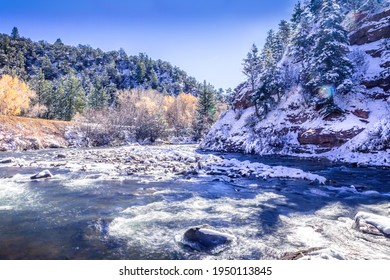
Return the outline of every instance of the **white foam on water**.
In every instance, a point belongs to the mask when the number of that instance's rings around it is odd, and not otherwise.
[[[79,179],[74,179],[66,181],[65,179],[62,183],[62,185],[67,189],[76,191],[79,190],[84,190],[95,189],[100,188],[103,183],[101,180],[102,179],[97,180],[95,179],[81,178]]]
[[[10,210],[29,209],[38,207],[39,203],[38,194],[31,190],[27,183],[26,176],[17,175],[12,178],[0,179],[0,206],[2,210]]]
[[[326,192],[316,188],[309,188],[309,193],[312,194],[317,195],[315,196],[330,197],[330,195]]]
[[[87,174],[77,178],[68,179],[67,175],[55,175],[56,179],[62,180],[61,184],[66,188],[73,191],[88,190],[96,189],[104,187],[109,187],[109,182],[115,180],[115,182],[120,182],[125,180],[125,177],[120,177],[118,178],[108,174]]]
[[[258,212],[263,211],[259,207],[269,199],[274,198],[282,199],[282,197],[273,193],[263,193],[251,199],[237,199],[227,198],[209,199],[198,197],[193,197],[184,201],[170,202],[163,201],[155,202],[142,206],[135,206],[125,209],[120,217],[115,218],[111,223],[109,227],[109,236],[127,240],[129,246],[137,246],[142,245],[145,251],[156,252],[156,248],[163,250],[177,250],[185,254],[176,242],[188,227],[197,225],[206,224],[211,221],[219,221],[221,225],[218,229],[223,232],[227,232],[237,237],[237,242],[224,251],[215,256],[202,255],[202,258],[236,259],[245,256],[250,259],[252,255],[258,258],[266,251],[272,252],[273,256],[277,256],[277,250],[269,248],[260,241],[258,235],[260,228],[257,227],[258,221]],[[226,227],[226,223],[233,226]],[[234,225],[237,223],[241,225]]]

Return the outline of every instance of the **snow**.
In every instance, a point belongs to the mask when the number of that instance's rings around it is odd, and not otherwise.
[[[370,213],[364,212],[358,212],[355,217],[355,219],[361,219],[365,221],[367,223],[372,225],[378,229],[382,232],[387,235],[390,235],[390,218],[388,217],[378,215]]]
[[[308,254],[308,255],[301,258],[298,260],[345,260],[346,258],[343,253],[340,252],[336,250],[327,248],[327,249],[318,250]]]
[[[351,49],[358,49],[362,50],[366,52],[371,50],[375,50],[380,49],[381,45],[383,42],[383,40],[380,40],[376,41],[368,43],[361,45],[355,45],[351,46]]]
[[[228,173],[237,173],[245,175],[251,175],[265,179],[270,178],[279,178],[302,179],[312,181],[317,181],[324,185],[327,179],[325,177],[304,171],[300,169],[292,168],[281,166],[272,166],[266,165],[261,163],[251,162],[247,160],[243,161],[240,161],[236,159],[225,159],[219,162],[217,162],[210,165],[213,169],[218,168],[219,171],[225,170]],[[203,162],[203,166],[207,166],[207,164]]]
[[[369,56],[369,65],[366,76],[367,79],[372,79],[379,75],[380,75],[381,72],[385,70],[384,68],[380,67],[381,62],[381,58],[380,57],[376,58]]]

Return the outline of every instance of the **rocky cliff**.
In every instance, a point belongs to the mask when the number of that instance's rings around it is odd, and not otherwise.
[[[351,51],[364,52],[366,64],[364,76],[361,80],[361,90],[334,96],[335,103],[344,111],[340,116],[329,116],[324,119],[315,108],[306,103],[300,86],[293,87],[283,96],[281,101],[262,119],[258,118],[252,102],[252,92],[246,82],[236,88],[235,99],[230,110],[224,113],[202,142],[200,147],[209,150],[263,154],[276,154],[306,156],[322,156],[335,160],[374,165],[390,166],[390,14],[390,8],[373,15],[360,14],[358,19],[355,15],[353,23],[346,21],[345,25],[349,32],[349,38],[351,46]]]

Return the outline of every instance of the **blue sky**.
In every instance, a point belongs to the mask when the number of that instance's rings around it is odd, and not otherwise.
[[[243,59],[253,43],[262,47],[267,30],[276,28],[281,19],[289,19],[293,7],[297,0],[181,0],[144,0],[140,1],[106,0],[20,1],[16,0],[3,2],[0,12],[0,32],[9,34],[13,26],[17,26],[21,35],[36,41],[43,40],[53,43],[57,38],[70,45],[87,44],[105,51],[124,49],[129,56],[145,51],[151,58],[165,60],[179,67],[200,81],[206,80],[218,88],[236,87],[244,78],[241,72]]]

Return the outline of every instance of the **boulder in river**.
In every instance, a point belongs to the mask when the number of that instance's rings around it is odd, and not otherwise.
[[[3,164],[12,163],[13,160],[10,158],[6,158],[4,159],[0,159],[0,164]]]
[[[202,225],[200,226],[196,226],[188,228],[184,233],[181,240],[181,244],[188,246],[193,249],[199,251],[215,251],[215,249],[222,249],[222,251],[225,246],[229,244],[237,238],[232,235],[227,233],[221,232],[215,229],[208,225]]]
[[[354,228],[364,233],[383,236],[390,237],[390,218],[388,217],[382,216],[375,214],[364,212],[358,212],[355,216],[355,222],[354,220],[353,228]]]
[[[49,170],[44,170],[30,177],[30,179],[36,179],[49,178],[53,177],[53,176]]]

